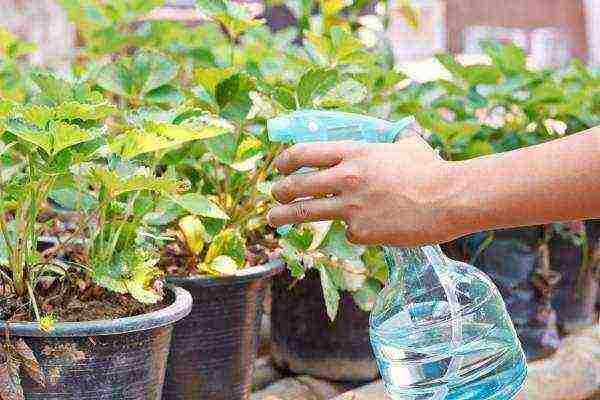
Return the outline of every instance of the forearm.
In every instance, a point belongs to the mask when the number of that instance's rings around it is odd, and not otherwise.
[[[448,209],[449,223],[455,224],[460,234],[471,233],[483,230],[542,224],[549,222],[595,218],[600,217],[600,126],[591,130],[550,142],[505,153],[482,157],[461,162],[449,163],[448,175],[452,188],[445,205]]]

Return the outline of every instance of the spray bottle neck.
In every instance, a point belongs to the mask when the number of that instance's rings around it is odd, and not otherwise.
[[[443,253],[439,245],[429,245],[421,247],[407,248],[384,247],[384,252],[389,271],[388,285],[393,285],[399,282],[401,276],[411,276],[416,277],[422,274],[425,270],[425,266],[432,265],[437,272],[441,269],[445,269],[446,263],[446,257]]]

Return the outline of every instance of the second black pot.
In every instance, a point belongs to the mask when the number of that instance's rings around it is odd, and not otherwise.
[[[217,278],[199,277],[188,278],[170,277],[169,281],[188,290],[192,295],[194,303],[190,315],[175,325],[162,400],[243,400],[249,398],[252,381],[253,366],[256,356],[258,340],[258,332],[263,311],[263,301],[266,288],[270,285],[272,277],[284,268],[280,262],[272,262],[267,264],[242,270],[242,274],[234,276]]]
[[[369,314],[359,309],[350,295],[344,291],[340,293],[341,299],[336,320],[331,322],[327,316],[318,272],[310,269],[304,279],[297,282],[291,287],[293,280],[287,271],[276,278],[273,283],[272,292],[271,321],[272,356],[277,367],[299,374],[304,374],[335,381],[371,381],[378,377],[379,373],[369,340]]]

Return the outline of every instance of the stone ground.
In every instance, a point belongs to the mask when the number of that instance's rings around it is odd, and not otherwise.
[[[529,371],[525,389],[515,400],[600,400],[600,324],[580,333],[565,338],[562,348],[553,356],[547,359],[529,363]],[[261,334],[263,343],[262,350],[255,366],[253,393],[250,400],[366,400],[387,399],[381,380],[365,385],[329,382],[307,376],[285,376],[273,367],[268,354],[268,323],[265,323]]]

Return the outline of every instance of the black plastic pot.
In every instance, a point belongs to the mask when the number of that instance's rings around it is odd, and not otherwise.
[[[243,275],[217,278],[198,277],[190,278],[169,277],[169,282],[185,288],[192,294],[194,305],[191,314],[175,326],[169,359],[163,396],[163,400],[225,400],[248,399],[251,391],[253,367],[258,343],[258,332],[263,311],[263,301],[266,289],[271,283],[272,277],[283,270],[284,266],[279,262],[273,262],[243,270]]]
[[[585,249],[567,240],[557,237],[550,242],[550,259],[552,267],[561,277],[556,289],[556,294],[553,298],[552,306],[557,310],[558,323],[562,333],[567,334],[575,333],[590,326],[596,322],[596,316],[595,305],[598,293],[598,286],[597,273],[594,265],[589,265],[582,271],[583,252]],[[598,239],[599,233],[596,224],[588,223],[587,236],[590,247],[588,257],[593,254],[594,246]]]
[[[557,280],[556,273],[542,269],[539,254],[539,243],[543,235],[543,227],[526,227],[525,228],[498,230],[494,232],[494,239],[489,246],[482,251],[474,264],[478,268],[488,275],[497,286],[504,300],[528,359],[532,360],[547,357],[556,351],[560,344],[556,312],[552,306]],[[467,246],[471,255],[475,254],[478,247],[484,242],[487,232],[466,237]]]
[[[326,313],[319,276],[316,271],[310,270],[305,278],[292,285],[293,281],[288,272],[282,274],[274,280],[272,290],[271,322],[272,354],[275,364],[280,368],[298,374],[306,374],[334,381],[351,381],[358,382],[374,380],[380,375],[374,358],[369,340],[369,314],[359,309],[350,295],[342,291],[338,313],[334,322],[330,321]]]
[[[151,313],[138,316],[109,320],[69,323],[58,323],[50,333],[41,332],[37,323],[10,323],[7,328],[11,338],[23,338],[34,353],[46,378],[46,387],[41,387],[24,374],[20,374],[26,400],[159,400],[161,396],[173,324],[188,314],[192,306],[192,299],[189,293],[179,288],[170,288],[166,294],[173,302],[167,307]],[[0,320],[0,332],[4,332],[8,325]]]

